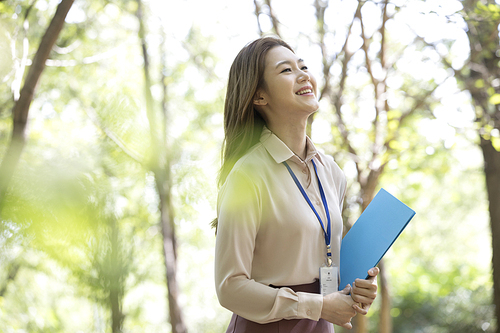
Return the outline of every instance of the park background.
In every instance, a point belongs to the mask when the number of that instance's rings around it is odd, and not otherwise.
[[[317,146],[335,159],[348,177],[348,191],[344,204],[344,224],[347,231],[381,186],[413,208],[418,213],[383,260],[378,297],[367,318],[355,317],[353,332],[498,332],[494,292],[492,256],[500,206],[500,50],[499,41],[500,1],[484,0],[308,0],[212,0],[94,0],[19,0],[0,2],[0,332],[224,332],[231,314],[217,302],[213,280],[214,231],[209,224],[216,216],[217,179],[223,135],[223,103],[229,67],[240,48],[263,34],[278,35],[288,42],[305,61],[320,85],[320,110],[310,119],[308,131]]]

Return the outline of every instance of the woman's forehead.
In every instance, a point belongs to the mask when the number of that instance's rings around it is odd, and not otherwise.
[[[271,68],[269,69],[274,69],[284,64],[289,64],[303,62],[303,59],[302,59],[289,49],[283,46],[277,46],[268,51],[266,58],[266,64]]]

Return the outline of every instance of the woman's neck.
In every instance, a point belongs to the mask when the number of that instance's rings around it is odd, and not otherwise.
[[[302,159],[304,160],[306,157],[306,122],[302,123],[298,124],[285,124],[281,123],[277,125],[271,123],[266,126],[287,145],[289,149]]]

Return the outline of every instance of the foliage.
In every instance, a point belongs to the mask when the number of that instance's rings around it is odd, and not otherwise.
[[[0,227],[0,332],[110,332],[112,298],[120,300],[124,332],[169,332],[164,269],[157,194],[153,175],[145,164],[151,145],[143,91],[142,57],[137,32],[136,1],[76,1],[40,81],[30,112],[29,144],[24,151],[3,210]],[[412,38],[402,39],[399,30],[404,30],[405,9],[422,1],[391,2],[392,26],[386,28],[393,64],[387,77],[389,110],[381,116],[389,136],[397,132],[378,163],[388,163],[380,183],[417,211],[417,216],[388,255],[395,332],[462,332],[493,331],[497,323],[492,320],[489,240],[486,225],[486,202],[477,149],[470,145],[477,138],[470,134],[471,111],[467,98],[457,93],[455,76],[436,60],[436,50],[417,34],[409,33]],[[197,22],[177,26],[163,17],[184,12],[175,6],[192,6],[190,1],[171,4],[172,10],[162,13],[157,2],[148,1],[148,49],[155,83],[151,89],[156,102],[161,103],[161,77],[168,89],[168,157],[172,163],[172,189],[179,243],[178,272],[186,321],[190,332],[223,332],[231,314],[219,306],[212,285],[214,234],[208,223],[215,217],[216,181],[222,132],[223,94],[228,67],[243,37],[257,37],[257,26],[235,37],[234,26],[221,36],[210,32],[209,26],[219,25],[202,8],[189,8]],[[25,73],[22,60],[30,61],[57,3],[49,0],[0,2],[0,48],[8,47],[10,52],[0,54],[0,157],[7,146],[12,125],[10,114],[19,77]],[[360,39],[351,45],[354,56],[349,66],[342,113],[351,130],[350,140],[363,158],[369,159],[374,113],[373,84],[365,65]],[[342,137],[332,105],[325,98],[313,125],[313,139],[340,164],[353,185],[356,175],[351,157],[340,143]],[[298,54],[319,54],[315,39],[315,19],[309,11],[300,12],[302,25],[284,24],[279,31],[296,45]],[[325,36],[331,48],[346,29],[345,13],[355,2],[332,2],[325,16],[331,31]],[[359,188],[352,185],[346,201],[352,220],[360,211]],[[273,9],[282,22],[297,23],[296,13],[283,10],[290,5],[276,0]],[[368,2],[363,15],[379,20],[381,1]],[[381,36],[375,28],[367,32],[372,56],[381,44]],[[401,115],[418,101],[424,92],[432,92],[414,114],[399,122]],[[331,70],[333,84],[339,84],[342,54]],[[476,15],[495,15],[496,7],[478,5]],[[229,2],[223,5],[211,4],[221,12],[217,20],[225,21],[224,13],[235,5]],[[465,125],[451,126],[448,119],[464,115]],[[371,331],[377,331],[376,304],[371,314]],[[464,100],[458,111],[450,111],[450,100]],[[163,69],[159,49],[165,45],[167,67]],[[251,7],[244,16],[236,6],[242,21],[253,15]],[[453,49],[453,42],[444,40],[441,45]],[[494,105],[496,92],[488,96]]]
[[[469,146],[471,156],[479,155],[478,150],[458,136],[455,148],[449,152],[436,151],[428,157],[430,167],[438,161],[442,166],[446,160],[447,167],[443,173],[425,174],[416,171],[412,172],[412,176],[399,183],[391,182],[392,192],[401,191],[399,196],[417,211],[416,216],[388,255],[388,262],[391,272],[390,284],[393,296],[391,314],[394,319],[394,331],[399,332],[472,332],[484,331],[493,332],[496,327],[491,302],[491,291],[492,283],[490,273],[491,250],[481,235],[488,232],[482,188],[463,181],[464,177],[476,184],[484,183],[484,177],[477,165],[470,165],[459,159],[457,153]],[[408,172],[404,169],[414,167],[413,165],[401,165],[388,177],[400,180],[402,175]],[[428,191],[431,184],[443,191]],[[439,170],[435,165],[429,170]],[[421,169],[426,170],[426,164]]]

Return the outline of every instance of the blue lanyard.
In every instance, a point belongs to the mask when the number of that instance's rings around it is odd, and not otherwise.
[[[283,163],[286,167],[291,176],[305,199],[316,216],[321,226],[324,233],[325,241],[327,248],[327,254],[328,266],[331,266],[332,262],[331,255],[332,257],[330,244],[331,238],[331,221],[327,201],[320,179],[318,175],[316,165],[313,159],[312,162],[317,179],[321,197],[324,206],[328,221],[328,223],[326,231],[323,223],[318,213],[311,202],[307,194],[292,170],[285,160]]]

